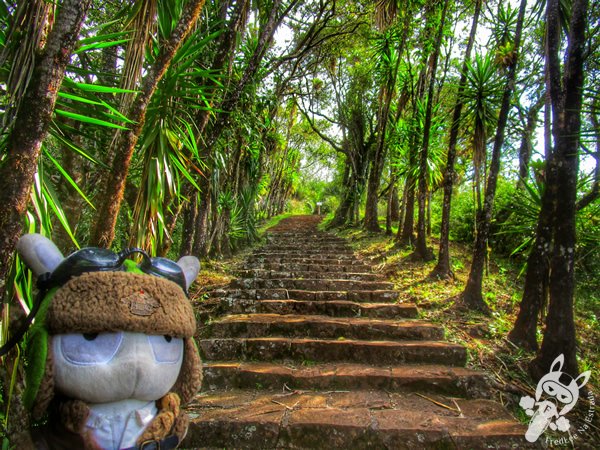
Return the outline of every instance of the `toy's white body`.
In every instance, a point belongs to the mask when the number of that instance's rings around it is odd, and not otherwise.
[[[114,332],[94,335],[74,334],[60,334],[52,337],[56,389],[69,397],[80,399],[88,404],[90,411],[85,427],[99,447],[106,449],[132,448],[141,434],[157,413],[155,401],[166,395],[176,382],[183,360],[183,340],[166,336],[150,336],[142,333]]]
[[[85,430],[91,433],[96,444],[103,449],[124,448],[135,447],[137,440],[147,426],[157,414],[157,409],[154,401],[128,400],[90,405],[90,414],[85,425]]]

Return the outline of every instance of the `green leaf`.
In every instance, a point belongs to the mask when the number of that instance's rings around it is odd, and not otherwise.
[[[47,183],[44,179],[42,187],[42,194],[45,199],[50,207],[54,212],[57,218],[75,245],[79,248],[79,245],[74,235],[73,234],[67,218],[58,199],[58,197],[54,191],[50,183]]]
[[[58,140],[64,145],[71,149],[91,162],[102,167],[106,169],[110,169],[110,167],[101,161],[96,159],[81,148],[66,138],[59,132],[58,128],[55,123],[50,129],[50,134]]]
[[[78,49],[73,52],[77,54],[92,50],[106,48],[119,45],[125,43],[129,41],[129,39],[125,39],[121,40],[106,42],[100,42],[79,47]]]
[[[93,36],[79,40],[79,45],[87,45],[100,42],[104,42],[116,38],[121,38],[132,32],[130,31],[121,31],[123,32],[118,32],[101,35],[102,34],[97,34]]]
[[[53,158],[51,154],[44,148],[44,153],[47,158],[51,161],[58,170],[69,183],[87,203],[95,210],[95,207],[85,194],[81,190],[77,184],[72,178],[65,170],[55,158]]]
[[[106,121],[75,113],[70,112],[65,110],[55,109],[55,112],[59,115],[73,119],[82,122],[102,126],[124,130],[127,130],[128,128],[123,126]]]
[[[59,92],[58,95],[59,97],[68,99],[83,103],[97,105],[102,105],[102,103],[97,101],[78,96],[75,95],[62,92]]]
[[[113,87],[94,84],[83,83],[77,82],[65,76],[63,83],[66,87],[70,87],[74,89],[80,89],[85,92],[112,93],[137,93],[138,91]]]
[[[172,162],[177,168],[182,175],[198,190],[200,190],[199,186],[197,184],[193,178],[190,173],[183,165],[179,160],[174,154],[169,153],[169,157]]]

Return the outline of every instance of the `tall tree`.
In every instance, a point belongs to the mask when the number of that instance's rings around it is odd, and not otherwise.
[[[550,300],[542,345],[539,353],[530,366],[533,375],[538,378],[547,372],[556,356],[563,353],[565,360],[564,371],[575,377],[579,374],[576,356],[576,341],[573,311],[573,302],[575,287],[574,269],[576,236],[576,225],[578,158],[580,139],[582,99],[584,80],[584,67],[586,40],[588,0],[573,0],[564,70],[560,68],[560,2],[556,0],[548,0],[546,17],[547,29],[546,57],[552,107],[552,132],[554,144],[555,172],[551,185],[547,186],[546,191],[554,198],[553,211],[554,218],[552,230],[553,248],[550,264],[551,277],[549,283]]]
[[[442,217],[438,257],[438,261],[434,269],[431,274],[431,276],[442,278],[448,278],[453,276],[450,264],[449,242],[450,224],[450,216],[453,188],[456,175],[455,171],[456,149],[460,126],[460,122],[463,106],[462,94],[465,88],[467,80],[467,71],[476,34],[481,10],[482,0],[475,0],[475,7],[470,32],[465,51],[453,112],[448,145],[446,166],[444,173],[443,188],[444,194],[442,208]]]
[[[518,53],[520,49],[521,38],[527,1],[521,0],[518,15],[513,45],[500,109],[486,188],[483,209],[477,214],[477,234],[471,267],[467,283],[462,295],[462,300],[468,307],[485,312],[489,311],[488,305],[484,302],[482,292],[483,273],[485,265],[492,212],[500,166],[501,149],[504,143],[505,133],[517,72]]]
[[[57,96],[65,71],[77,42],[80,30],[92,0],[66,0],[59,5],[57,15],[45,45],[33,68],[33,72],[25,93],[8,140],[7,153],[0,166],[0,233],[3,237],[0,241],[0,298],[4,297],[4,281],[9,267],[10,259],[22,230],[22,219],[25,214],[43,142],[51,120]]]
[[[418,258],[427,261],[434,258],[433,254],[427,246],[426,219],[426,203],[429,187],[427,182],[430,139],[432,124],[432,114],[434,99],[434,91],[436,80],[436,75],[439,57],[441,50],[447,13],[449,5],[449,0],[445,0],[443,4],[436,37],[430,64],[431,64],[430,75],[426,106],[422,145],[419,160],[418,195],[418,209],[417,238],[413,255]]]
[[[412,21],[412,12],[413,2],[407,1],[403,8],[401,30],[401,37],[394,28],[385,30],[378,46],[376,55],[377,61],[377,71],[380,75],[380,82],[376,133],[377,139],[371,160],[365,208],[364,227],[370,231],[377,232],[381,231],[378,221],[378,214],[379,186],[387,151],[386,133],[388,125],[391,106],[395,91],[399,68]],[[396,10],[393,17],[389,9],[390,5],[382,2],[377,5],[376,16],[380,24],[387,12],[387,21],[391,20],[401,10]]]

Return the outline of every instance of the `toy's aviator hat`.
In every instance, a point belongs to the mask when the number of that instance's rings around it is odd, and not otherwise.
[[[199,261],[194,257],[185,257],[176,262],[163,258],[151,258],[141,249],[129,249],[117,254],[105,249],[87,248],[78,251],[65,258],[53,243],[42,235],[32,234],[21,237],[17,248],[20,256],[37,277],[40,294],[32,312],[38,318],[30,333],[28,380],[25,401],[35,418],[42,417],[54,395],[56,370],[52,355],[60,349],[61,357],[69,358],[69,342],[63,339],[60,348],[49,344],[49,336],[77,334],[88,340],[100,333],[141,333],[162,338],[169,344],[173,338],[183,339],[183,356],[179,372],[173,375],[174,385],[166,390],[179,394],[183,404],[187,403],[198,390],[201,380],[201,366],[199,356],[192,337],[196,329],[194,312],[186,294],[188,288],[199,272]],[[109,391],[116,387],[97,385],[93,395],[110,395]],[[99,353],[112,345],[116,355],[118,345],[109,343],[97,346]],[[127,259],[133,253],[143,257],[139,264]],[[155,356],[160,357],[160,347],[152,346]],[[75,361],[82,368],[87,361]],[[96,402],[93,397],[84,401]],[[150,395],[140,392],[139,397]],[[109,397],[101,401],[112,401]],[[89,357],[102,357],[95,354]]]

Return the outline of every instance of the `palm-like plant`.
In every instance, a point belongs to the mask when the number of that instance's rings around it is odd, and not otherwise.
[[[484,56],[476,55],[473,62],[467,64],[467,83],[461,95],[465,110],[462,120],[472,129],[473,161],[476,191],[477,190],[478,209],[481,209],[481,198],[480,194],[481,180],[481,173],[486,160],[486,146],[490,132],[494,129],[497,121],[498,106],[502,89],[501,81],[497,74],[497,67],[489,53]]]
[[[163,78],[151,102],[137,152],[137,162],[131,170],[141,169],[138,194],[135,203],[130,231],[130,245],[135,245],[156,253],[163,253],[166,248],[170,246],[172,232],[181,207],[188,200],[183,188],[189,182],[195,191],[199,190],[196,180],[196,175],[202,175],[204,164],[201,159],[197,145],[198,133],[194,123],[195,110],[210,102],[203,81],[210,78],[212,83],[219,83],[210,72],[200,67],[198,62],[216,34],[207,34],[198,29],[180,48]],[[158,28],[160,33],[171,33],[172,11],[159,8],[159,24]]]

